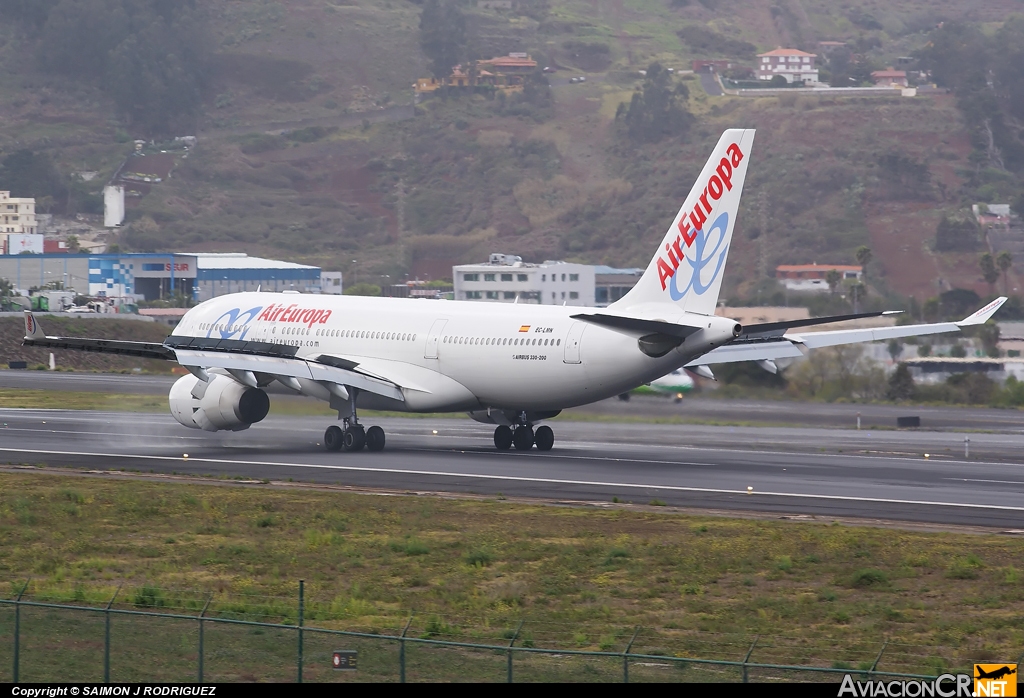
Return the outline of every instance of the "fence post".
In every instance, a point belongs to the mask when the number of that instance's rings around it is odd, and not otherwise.
[[[27,580],[15,600],[15,620],[14,635],[13,658],[13,683],[18,683],[19,679],[20,639],[20,602],[23,595],[27,589],[29,583]]]
[[[212,600],[212,596],[210,596],[203,608],[198,619],[199,627],[198,658],[198,672],[197,683],[203,683],[204,675],[204,617]]]
[[[636,638],[641,630],[641,626],[637,626],[633,635],[626,647],[623,653],[623,671],[624,683],[629,683],[629,654]]]
[[[413,618],[411,614],[400,636],[400,650],[399,654],[400,668],[400,683],[406,683],[406,667],[405,638],[408,630],[411,625]]]
[[[743,683],[748,683],[748,669],[747,664],[759,640],[759,635],[757,635],[744,658],[742,669],[742,679]]]
[[[513,655],[512,648],[521,630],[525,621],[521,621],[509,643],[507,654],[507,683],[513,683]]]
[[[301,684],[303,677],[303,627],[304,605],[304,580],[299,580],[298,628],[297,683]]]
[[[888,644],[889,640],[887,638],[882,647],[870,669],[868,673],[869,676],[875,671]]]
[[[105,631],[104,654],[104,684],[110,683],[110,625],[111,617],[110,610],[123,585],[123,581],[117,589],[105,608]]]

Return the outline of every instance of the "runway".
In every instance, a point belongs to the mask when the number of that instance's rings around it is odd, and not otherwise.
[[[887,405],[882,404],[826,403],[779,400],[745,400],[719,399],[710,394],[689,395],[677,404],[665,396],[635,395],[628,402],[612,399],[564,411],[563,418],[577,417],[640,420],[674,419],[684,421],[754,425],[855,428],[859,413],[864,428],[894,428],[899,416],[920,416],[923,429],[1006,432],[1024,435],[1024,411],[1009,409]],[[0,388],[11,388],[155,395],[166,396],[177,376],[0,370]],[[307,401],[274,382],[268,390],[271,394]]]
[[[328,453],[319,445],[327,420],[272,415],[246,432],[209,434],[182,428],[169,415],[0,409],[0,463],[108,470],[114,469],[328,483],[413,492],[458,492],[577,501],[660,503],[674,506],[828,517],[856,517],[1024,529],[1024,435],[1009,433],[971,433],[970,459],[964,460],[962,433],[937,431],[865,431],[830,429],[734,427],[553,421],[557,442],[551,453],[494,451],[491,428],[464,419],[372,419],[388,431],[388,447],[383,453]]]

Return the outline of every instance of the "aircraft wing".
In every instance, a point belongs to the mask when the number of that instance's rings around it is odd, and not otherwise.
[[[812,332],[787,333],[779,337],[769,336],[766,340],[746,339],[742,334],[736,341],[716,349],[688,363],[687,368],[695,368],[701,366],[742,361],[771,361],[782,358],[797,358],[809,349],[906,337],[955,332],[964,327],[983,324],[998,310],[1007,299],[1001,296],[961,321],[874,328]]]
[[[117,340],[46,336],[34,315],[30,311],[25,311],[25,336],[22,345],[58,349],[68,349],[92,352],[134,356],[142,358],[173,360],[175,354],[167,347],[161,343],[138,342]]]
[[[68,337],[46,336],[32,312],[26,311],[24,345],[62,349],[70,349],[175,361],[197,375],[203,375],[208,368],[220,368],[226,370],[242,383],[254,386],[265,385],[275,378],[290,386],[298,378],[350,387],[402,401],[405,396],[400,388],[423,389],[413,385],[403,386],[384,375],[357,370],[358,362],[325,355],[309,359],[295,358],[296,347],[263,342],[187,337],[172,335],[163,343],[154,343]],[[266,380],[260,384],[257,374]]]

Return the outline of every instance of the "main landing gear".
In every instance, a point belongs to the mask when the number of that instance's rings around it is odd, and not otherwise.
[[[354,394],[350,403],[350,417],[343,419],[344,428],[334,425],[327,428],[324,435],[324,446],[329,451],[340,451],[353,452],[360,451],[365,447],[368,451],[377,452],[384,450],[386,438],[384,430],[378,426],[372,426],[366,429],[357,421]]]
[[[526,420],[523,414],[520,419],[520,423],[510,426],[501,425],[496,428],[494,434],[494,442],[497,449],[503,451],[509,450],[514,446],[516,450],[523,451],[529,450],[535,445],[538,451],[549,451],[554,443],[554,435],[552,429],[545,425],[539,427],[535,430]]]

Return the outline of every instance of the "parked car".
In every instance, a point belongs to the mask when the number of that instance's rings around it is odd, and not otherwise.
[[[579,76],[577,79],[577,81],[581,83],[586,82],[586,77],[584,76]]]

